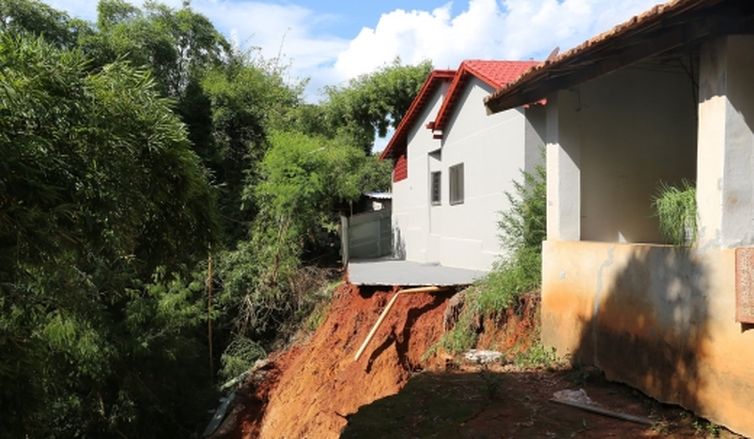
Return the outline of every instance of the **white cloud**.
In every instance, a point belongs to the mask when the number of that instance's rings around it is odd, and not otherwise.
[[[391,61],[398,55],[404,62],[415,63],[429,58],[437,68],[455,67],[464,59],[480,58],[495,59],[524,59],[546,56],[556,45],[564,50],[656,4],[657,0],[469,0],[468,9],[452,17],[450,4],[431,11],[407,10],[399,9],[383,14],[374,28],[365,27],[338,56],[334,68],[338,76],[344,79],[368,72]]]
[[[192,7],[205,15],[220,29],[237,40],[241,47],[258,47],[265,58],[272,58],[282,54],[284,58],[283,62],[290,62],[293,75],[300,78],[314,76],[313,82],[321,86],[324,78],[320,77],[341,51],[347,47],[348,41],[331,35],[316,33],[317,26],[334,18],[328,15],[320,14],[306,8],[290,4],[283,5],[257,2],[235,2],[215,0],[200,0],[192,2]]]
[[[281,4],[261,1],[193,0],[191,6],[205,15],[232,40],[244,47],[258,47],[265,58],[275,57],[282,50],[286,64],[290,63],[292,78],[312,78],[306,93],[307,99],[315,101],[319,89],[325,85],[337,84],[363,73],[367,73],[399,57],[405,62],[413,64],[429,58],[437,68],[454,68],[464,59],[476,58],[499,59],[524,59],[545,57],[556,45],[564,50],[650,7],[660,0],[470,0],[465,10],[453,16],[451,3],[431,11],[398,9],[382,14],[374,27],[364,27],[351,41],[321,32],[322,25],[338,18],[290,3]],[[96,0],[47,0],[52,6],[66,10],[72,15],[92,20],[96,19]],[[182,0],[166,0],[167,4],[178,8]]]
[[[317,27],[335,17],[292,4],[278,4],[255,1],[205,0],[195,0],[191,2],[192,8],[208,17],[219,30],[242,48],[258,48],[265,58],[273,58],[282,53],[283,57],[281,61],[284,65],[290,65],[289,75],[294,79],[312,78],[307,91],[307,98],[312,101],[317,97],[316,92],[325,85],[337,82],[340,78],[333,78],[332,64],[337,57],[348,45],[348,40],[319,32]],[[71,15],[92,21],[96,20],[96,0],[46,0],[52,6],[66,11]],[[162,0],[163,3],[176,8],[181,6],[182,0]],[[135,4],[142,5],[144,0],[131,0]]]

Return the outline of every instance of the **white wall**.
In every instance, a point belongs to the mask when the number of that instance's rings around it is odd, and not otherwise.
[[[501,212],[509,207],[505,192],[513,192],[513,180],[522,181],[521,170],[532,171],[536,165],[541,163],[544,143],[545,108],[536,106],[529,109],[514,109],[492,115],[486,113],[482,100],[494,90],[473,77],[465,86],[448,121],[442,141],[433,138],[431,131],[424,126],[435,118],[448,84],[435,94],[409,133],[407,151],[408,179],[393,183],[393,223],[399,255],[413,261],[437,263],[448,266],[488,271],[503,254],[497,224]],[[451,206],[449,200],[449,166],[464,163],[464,203]],[[434,171],[441,171],[441,205],[431,205],[429,191],[430,174]]]
[[[548,239],[575,239],[614,242],[658,242],[662,240],[651,202],[661,181],[673,184],[685,179],[694,182],[696,170],[696,120],[692,80],[679,68],[670,70],[638,66],[625,69],[558,93],[552,103],[558,107],[548,114],[550,129],[548,143],[548,184],[553,185],[548,190],[549,220]],[[574,208],[579,206],[579,216],[575,217]]]
[[[429,232],[429,180],[427,155],[429,151],[439,148],[440,144],[438,140],[434,139],[431,131],[425,128],[426,124],[434,119],[441,105],[448,86],[447,82],[438,88],[426,104],[422,113],[413,126],[407,138],[407,160],[408,178],[392,184],[393,199],[392,214],[396,255],[412,261],[425,262],[437,261],[436,256],[428,253],[427,248]]]
[[[697,196],[699,215],[699,245],[729,247],[754,245],[754,161],[754,81],[754,56],[754,36],[728,36],[706,43],[701,51],[700,60],[699,132],[698,153],[699,158]]]
[[[502,253],[497,225],[500,213],[509,206],[504,193],[513,189],[511,183],[514,179],[521,180],[520,171],[526,168],[528,158],[531,166],[540,155],[541,139],[537,142],[535,129],[530,130],[529,151],[525,146],[526,123],[522,109],[515,109],[488,116],[482,99],[494,90],[477,79],[473,78],[468,81],[459,97],[446,127],[442,145],[441,162],[432,162],[433,167],[442,171],[442,205],[430,207],[430,247],[435,258],[443,265],[482,270],[489,270]],[[464,163],[464,204],[449,205],[449,167],[459,163]]]

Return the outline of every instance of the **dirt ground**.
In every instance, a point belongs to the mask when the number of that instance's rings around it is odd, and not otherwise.
[[[715,437],[732,438],[737,436],[698,420],[679,408],[661,404],[628,387],[608,382],[599,374],[573,370],[540,370],[518,371],[496,368],[473,370],[423,373],[414,376],[398,394],[384,398],[362,407],[350,417],[341,437],[346,438],[530,438],[622,438],[655,437],[672,438]],[[564,389],[584,389],[594,402],[623,413],[651,418],[656,424],[649,426],[613,418],[550,402],[553,393]]]
[[[354,355],[391,296],[391,292],[360,289],[350,285],[345,285],[336,292],[324,322],[310,338],[289,350],[274,357],[268,367],[270,379],[242,391],[243,406],[235,432],[224,437],[263,438],[337,438],[346,423],[346,416],[355,412],[363,405],[398,392],[415,373],[433,362],[421,358],[442,333],[443,312],[450,293],[414,295],[403,297],[399,299],[359,361],[354,361]]]
[[[716,431],[678,408],[662,405],[627,387],[605,381],[599,374],[573,370],[522,370],[510,365],[497,364],[491,368],[460,364],[437,355],[426,358],[426,353],[440,338],[444,330],[445,311],[452,293],[411,295],[399,299],[359,361],[353,361],[354,354],[394,292],[368,290],[345,284],[336,292],[324,323],[308,339],[272,356],[260,375],[237,393],[238,402],[215,438],[333,438],[340,437],[361,438],[466,437],[475,438],[538,437],[703,437]],[[527,348],[536,337],[538,302],[534,294],[496,321],[480,321],[480,348],[491,348],[511,352]],[[657,423],[650,427],[590,413],[549,402],[554,391],[584,388],[591,399],[607,407],[631,414],[649,417]],[[723,431],[721,437],[737,437]]]

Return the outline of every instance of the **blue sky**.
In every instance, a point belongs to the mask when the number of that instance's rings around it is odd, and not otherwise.
[[[210,18],[218,28],[240,47],[257,47],[264,57],[275,57],[282,50],[290,79],[311,78],[305,94],[309,101],[319,100],[323,86],[340,84],[361,74],[368,73],[398,57],[407,63],[416,63],[429,58],[437,68],[454,68],[464,59],[542,59],[557,45],[563,51],[649,8],[660,0],[464,0],[448,1],[420,0],[408,1],[386,0],[359,1],[269,0],[191,0],[192,7]],[[53,6],[85,19],[94,20],[96,13],[96,0],[44,0]],[[162,0],[169,5],[179,7],[182,0]],[[133,0],[137,5],[144,0]]]
[[[323,14],[333,15],[333,22],[327,23],[320,29],[343,38],[351,38],[359,33],[362,27],[372,25],[378,21],[382,13],[398,9],[414,9],[431,10],[449,3],[447,0],[430,0],[410,1],[382,0],[360,1],[324,1],[309,0],[296,2],[275,2],[280,4],[294,3]],[[468,4],[468,1],[457,1],[452,3],[452,8],[456,11]]]

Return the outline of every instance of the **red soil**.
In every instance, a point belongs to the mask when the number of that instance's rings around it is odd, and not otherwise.
[[[514,307],[509,308],[500,316],[485,318],[482,322],[479,337],[476,348],[495,350],[511,355],[527,350],[538,338],[539,307],[540,299],[539,293],[535,291],[523,295],[518,300]]]
[[[692,418],[679,409],[662,405],[628,388],[584,375],[578,370],[517,370],[513,365],[484,367],[462,365],[460,370],[444,371],[446,364],[437,357],[421,361],[426,352],[442,336],[444,315],[449,294],[410,295],[399,299],[358,362],[352,361],[355,353],[394,292],[359,291],[357,287],[345,284],[336,292],[324,323],[308,340],[274,356],[264,370],[262,380],[240,392],[240,400],[227,420],[228,432],[220,432],[214,437],[251,438],[332,438],[341,436],[365,438],[404,437],[694,437],[699,433]],[[495,319],[483,321],[478,347],[496,349],[509,353],[523,350],[537,338],[538,295],[523,296],[516,308]],[[608,407],[629,413],[653,417],[659,424],[649,427],[592,414],[548,402],[554,391],[565,389],[585,388],[591,397]],[[413,374],[423,366],[436,372],[417,375]]]
[[[392,294],[384,292],[365,292],[352,285],[345,285],[336,292],[326,320],[309,340],[274,359],[272,366],[277,372],[274,379],[265,381],[249,399],[257,399],[258,404],[250,404],[244,414],[239,435],[246,438],[255,437],[267,438],[338,437],[346,422],[345,416],[356,412],[360,406],[398,392],[422,363],[421,358],[442,333],[443,314],[448,294],[419,294],[399,298],[359,361],[354,363],[354,355]]]

